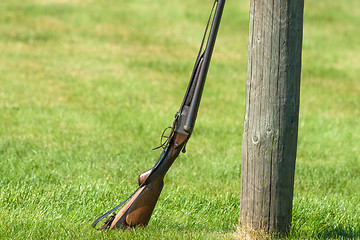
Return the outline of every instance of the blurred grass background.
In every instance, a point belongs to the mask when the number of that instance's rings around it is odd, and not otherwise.
[[[118,232],[97,232],[90,227],[94,219],[128,196],[136,188],[137,174],[153,166],[159,153],[150,150],[158,144],[163,128],[170,125],[183,97],[211,6],[209,1],[160,1],[137,0],[132,1],[54,0],[11,0],[0,2],[0,206],[0,238],[23,239],[105,238],[142,239],[236,239],[240,193],[241,143],[244,108],[247,59],[249,0],[227,1],[194,133],[187,147],[187,153],[180,156],[166,177],[164,189],[148,227],[134,231]],[[335,239],[360,238],[360,147],[360,96],[359,65],[360,11],[357,0],[333,1],[320,0],[305,2],[300,121],[292,229],[289,239]]]

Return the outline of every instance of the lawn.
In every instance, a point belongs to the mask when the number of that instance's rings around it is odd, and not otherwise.
[[[0,239],[236,239],[240,198],[241,147],[246,85],[249,1],[227,1],[194,132],[187,146],[187,153],[180,156],[167,174],[163,191],[147,228],[127,231],[99,232],[91,228],[91,224],[98,216],[116,205],[137,188],[137,175],[153,166],[160,152],[150,150],[158,145],[162,130],[170,125],[183,97],[211,6],[209,1],[160,1],[137,0],[132,1],[56,0],[7,0],[0,3]],[[360,58],[360,11],[357,0],[332,1],[321,0],[305,2],[303,56],[298,151],[295,179],[293,222],[289,239],[335,239],[360,238],[360,70],[359,66]]]

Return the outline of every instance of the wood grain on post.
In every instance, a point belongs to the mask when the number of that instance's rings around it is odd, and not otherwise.
[[[303,17],[304,0],[251,0],[250,13],[250,21],[248,53],[248,67],[245,116],[242,149],[240,220],[240,226],[252,229],[262,229],[285,233],[289,231],[292,217],[292,202],[293,196],[295,163],[297,147],[299,109]]]

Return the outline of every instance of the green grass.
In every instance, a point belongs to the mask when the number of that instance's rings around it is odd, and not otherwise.
[[[147,228],[121,232],[97,232],[91,228],[92,220],[121,201],[136,188],[137,174],[151,167],[155,162],[159,153],[150,151],[152,147],[157,146],[162,129],[170,124],[184,93],[210,7],[206,1],[131,1],[9,0],[0,3],[0,239],[194,239],[230,239],[236,237],[240,196],[241,142],[244,109],[247,56],[249,2],[244,0],[227,2],[195,130],[187,148],[187,153],[180,156],[166,177],[164,189]],[[357,0],[333,1],[306,1],[305,9],[300,119],[292,230],[289,239],[335,239],[360,238],[360,104],[359,31],[360,13]]]

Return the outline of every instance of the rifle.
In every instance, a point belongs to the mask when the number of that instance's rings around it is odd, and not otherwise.
[[[191,135],[193,130],[204,86],[212,54],[225,2],[225,0],[215,0],[206,26],[205,31],[189,82],[186,92],[179,110],[175,115],[172,126],[165,129],[162,135],[167,140],[157,148],[163,148],[163,150],[154,166],[150,169],[140,174],[138,178],[138,183],[139,187],[126,199],[121,203],[95,220],[92,225],[94,227],[105,217],[111,213],[113,213],[98,230],[109,228],[109,229],[133,227],[138,226],[146,226],[149,221],[163,187],[163,180],[165,175],[181,151],[185,153],[185,146]],[[212,15],[213,18],[204,52],[203,47]],[[166,129],[172,129],[168,137],[164,136]],[[125,203],[127,202],[117,214],[113,212]]]

